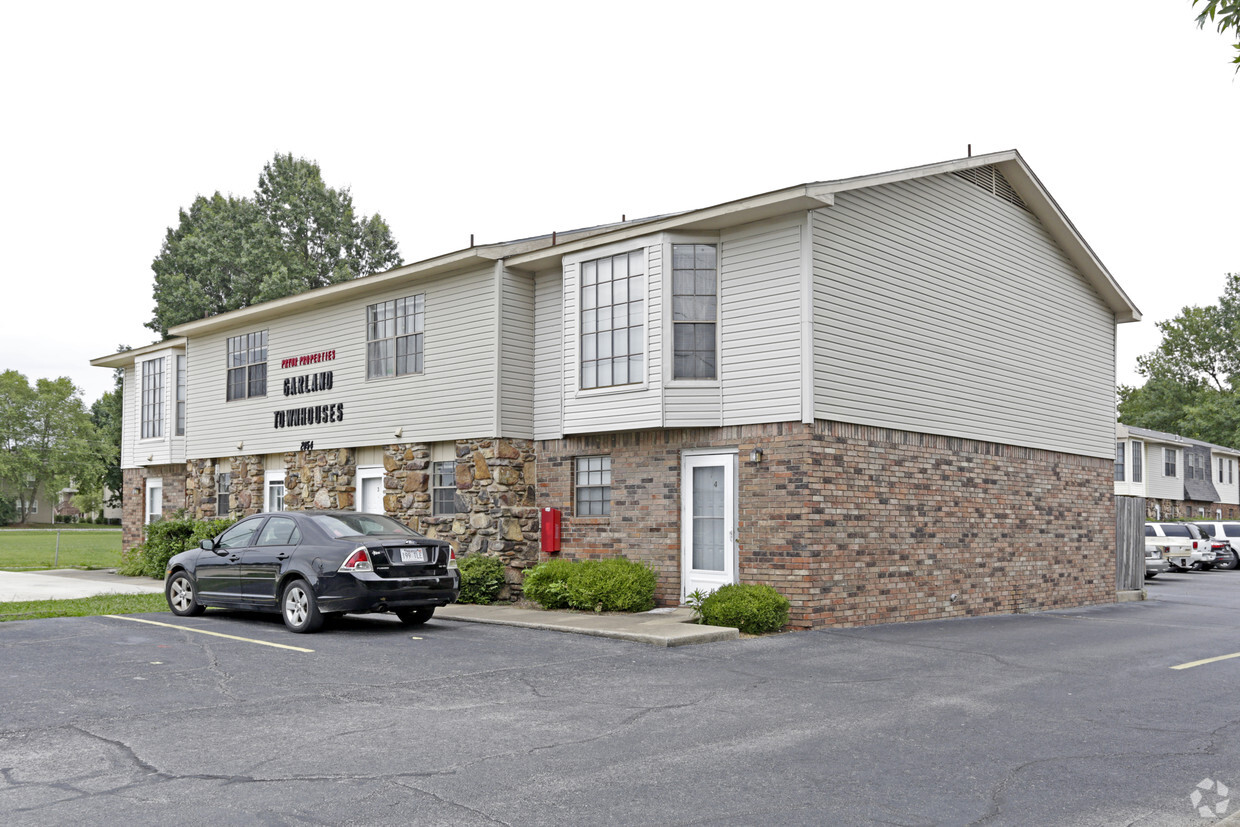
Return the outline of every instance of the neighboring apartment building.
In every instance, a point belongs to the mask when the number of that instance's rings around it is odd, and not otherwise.
[[[1240,450],[1153,430],[1118,424],[1116,428],[1116,455],[1114,473],[1116,496],[1145,497],[1147,518],[1153,520],[1196,518],[1227,520],[1240,519]]]
[[[1116,599],[1113,469],[1115,326],[1140,314],[1015,150],[880,174],[797,186],[706,208],[510,243],[476,246],[365,278],[182,325],[167,342],[95,359],[93,365],[124,369],[125,543],[138,542],[142,524],[180,506],[199,516],[314,507],[384,511],[433,536],[504,559],[511,583],[543,558],[539,510],[560,509],[564,557],[623,555],[645,561],[658,572],[658,602],[676,605],[690,592],[732,582],[770,583],[791,599],[794,626],[851,625],[1101,603]]]

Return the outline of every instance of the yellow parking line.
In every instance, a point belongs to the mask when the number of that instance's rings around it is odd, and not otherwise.
[[[1183,664],[1171,667],[1172,669],[1179,670],[1190,668],[1211,663],[1228,659],[1240,657],[1240,653],[1234,653],[1232,654],[1224,655]]]
[[[264,641],[203,630],[190,628],[178,625],[125,616],[105,615],[110,618],[142,623],[213,636],[237,641],[246,642],[305,653],[313,653],[315,650]]]

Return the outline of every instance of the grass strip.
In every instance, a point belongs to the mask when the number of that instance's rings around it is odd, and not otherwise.
[[[0,602],[0,622],[8,621],[60,617],[76,617],[115,614],[131,614],[167,612],[167,604],[163,594],[106,594],[86,598],[30,601]]]

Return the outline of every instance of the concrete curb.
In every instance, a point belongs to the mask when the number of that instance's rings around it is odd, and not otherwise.
[[[701,625],[690,622],[693,614],[689,609],[657,610],[653,613],[593,615],[584,613],[524,609],[502,605],[485,606],[468,604],[454,604],[437,610],[434,618],[452,621],[482,623],[600,636],[664,647],[670,647],[739,639],[740,633],[736,628]]]

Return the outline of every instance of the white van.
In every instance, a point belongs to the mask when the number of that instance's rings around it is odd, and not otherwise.
[[[1216,543],[1225,543],[1230,549],[1230,554],[1220,554],[1216,554],[1216,568],[1225,569],[1233,569],[1240,568],[1240,521],[1196,521],[1195,524],[1202,530],[1205,535]]]

